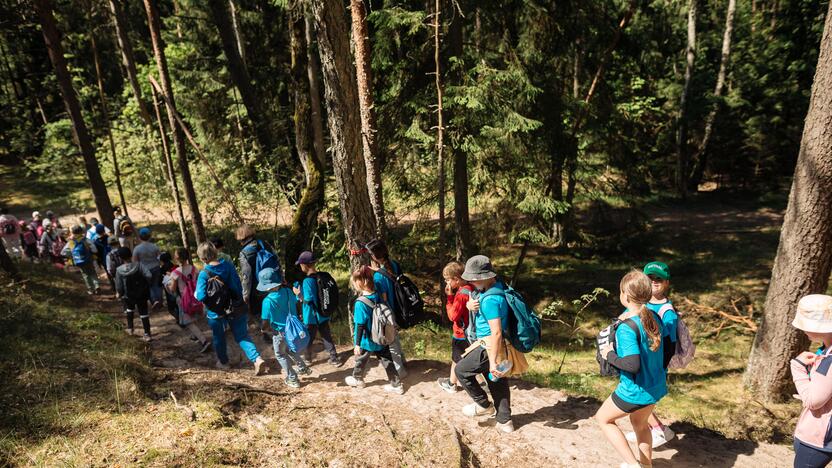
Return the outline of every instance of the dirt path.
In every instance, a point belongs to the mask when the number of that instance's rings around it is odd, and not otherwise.
[[[214,352],[200,354],[198,345],[181,331],[165,310],[152,314],[154,341],[149,344],[151,362],[163,379],[176,380],[187,388],[208,390],[215,385],[244,388],[280,396],[302,422],[295,424],[307,431],[321,430],[316,424],[337,437],[327,439],[332,453],[350,453],[349,434],[360,427],[375,427],[380,439],[361,461],[370,466],[428,464],[445,464],[459,460],[461,466],[618,466],[620,461],[591,418],[599,404],[596,400],[568,397],[559,391],[535,386],[519,380],[512,380],[512,410],[516,433],[501,436],[493,427],[493,421],[469,419],[461,414],[461,407],[471,401],[463,391],[450,396],[436,385],[437,378],[447,375],[448,364],[411,357],[405,395],[399,396],[383,392],[384,374],[380,366],[373,365],[367,376],[367,387],[362,390],[346,387],[342,380],[351,372],[352,358],[340,370],[329,365],[319,343],[314,344],[313,375],[303,378],[303,388],[294,391],[285,386],[271,348],[258,338],[254,341],[270,367],[267,375],[255,378],[251,367],[228,335],[231,371],[214,370]],[[790,465],[792,451],[785,446],[728,440],[717,434],[686,424],[672,424],[679,437],[654,454],[655,466],[770,467]],[[274,417],[273,410],[253,405],[235,416],[243,427],[255,428]],[[334,466],[353,466],[357,458],[320,460]],[[110,313],[123,320],[116,302],[102,299],[103,304]],[[351,347],[340,344],[341,358],[349,358]],[[296,449],[304,461],[313,456],[300,446]],[[384,459],[377,448],[382,447],[391,452],[392,460]]]

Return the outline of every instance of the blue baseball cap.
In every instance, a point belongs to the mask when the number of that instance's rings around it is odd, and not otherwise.
[[[105,234],[106,230],[104,225],[102,224],[96,224],[95,227],[95,232],[100,235],[101,235]]]
[[[256,288],[258,291],[265,292],[269,291],[279,286],[283,283],[283,278],[279,269],[271,268],[263,268],[258,275],[258,284]]]
[[[297,265],[310,264],[314,264],[315,260],[312,251],[303,251],[299,256],[295,264]]]
[[[151,232],[150,228],[146,227],[142,227],[144,228],[139,229],[138,233],[139,237],[143,237],[150,236]]]

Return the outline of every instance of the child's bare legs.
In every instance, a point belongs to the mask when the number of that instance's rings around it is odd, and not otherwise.
[[[652,412],[655,404],[636,411],[630,414],[630,420],[636,435],[639,453],[639,462],[644,466],[651,466],[652,454],[652,434],[650,425],[648,425],[648,418],[653,417]]]
[[[657,415],[653,412],[652,412],[649,417],[647,422],[648,422],[650,428],[658,428],[662,429],[664,428],[664,424],[658,419]]]
[[[456,363],[452,361],[450,369],[450,374],[449,381],[451,385],[458,386],[459,384],[458,380],[455,374],[455,371]]]
[[[595,418],[601,428],[603,433],[626,463],[631,464],[637,464],[638,462],[633,454],[625,437],[620,428],[616,425],[615,421],[628,415],[616,406],[611,397],[608,397],[596,413]],[[653,410],[651,406],[639,411],[643,411],[649,408],[648,413]],[[649,429],[647,429],[648,434],[647,437],[650,438]],[[640,442],[645,437],[639,437]],[[647,424],[642,424],[645,428]]]

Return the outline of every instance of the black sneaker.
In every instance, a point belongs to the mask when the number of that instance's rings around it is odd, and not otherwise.
[[[332,357],[328,362],[329,362],[329,364],[337,368],[339,368],[343,366],[344,365],[344,361],[342,361],[336,357]]]
[[[298,370],[297,373],[300,375],[307,376],[312,374],[312,370],[308,367],[304,367],[304,368]]]

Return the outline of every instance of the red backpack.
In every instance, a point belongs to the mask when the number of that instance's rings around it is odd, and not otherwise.
[[[190,275],[184,275],[182,272],[181,267],[178,269],[179,273],[179,278],[181,278],[184,284],[180,297],[181,301],[182,312],[190,316],[196,316],[202,314],[204,307],[202,303],[195,298],[196,283],[195,278],[196,268],[192,267]]]

